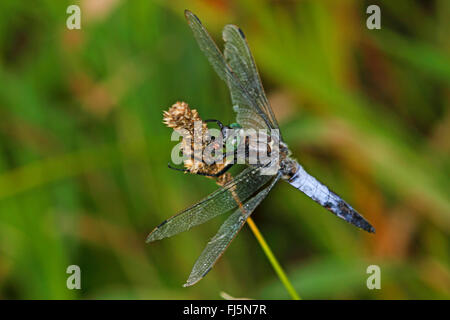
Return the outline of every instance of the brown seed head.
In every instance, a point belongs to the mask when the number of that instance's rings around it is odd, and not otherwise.
[[[197,121],[202,121],[198,114],[197,110],[189,108],[188,104],[184,102],[176,102],[168,111],[164,111],[163,115],[163,123],[167,125],[167,126],[176,130],[179,129],[188,129],[193,135],[194,129],[194,123]],[[206,123],[203,123],[203,128],[207,129]]]
[[[196,173],[200,172],[210,174],[214,174],[220,172],[226,165],[222,163],[214,163],[209,165],[202,161],[201,155],[205,147],[206,148],[208,139],[206,139],[208,132],[207,124],[202,121],[196,109],[191,109],[187,103],[183,102],[176,102],[168,111],[164,111],[163,118],[163,123],[175,130],[187,130],[190,136],[188,137],[183,137],[182,147],[183,153],[187,158],[184,161],[185,168],[189,170],[190,173]],[[226,173],[215,179],[217,184],[222,186],[233,179],[230,173]],[[201,121],[200,131],[195,134],[195,121]],[[194,156],[194,151],[196,147],[201,151],[199,155],[200,159],[196,159],[197,155]]]

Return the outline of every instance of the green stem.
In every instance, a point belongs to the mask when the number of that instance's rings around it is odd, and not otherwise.
[[[260,232],[253,220],[249,217],[247,220],[247,222],[252,231],[263,250],[271,264],[281,281],[293,300],[300,300],[301,298],[292,285],[283,269],[277,260],[269,246]]]

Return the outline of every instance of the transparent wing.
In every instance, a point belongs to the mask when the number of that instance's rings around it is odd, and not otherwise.
[[[189,25],[192,30],[201,50],[203,51],[210,63],[220,78],[226,82],[230,90],[234,104],[238,106],[237,110],[238,114],[246,114],[244,119],[248,119],[252,114],[254,121],[251,123],[244,123],[243,126],[248,125],[252,128],[257,129],[277,128],[271,121],[250,92],[248,88],[243,84],[233,71],[231,67],[226,62],[225,58],[212,39],[196,15],[186,9],[185,16]]]
[[[243,32],[240,28],[234,25],[226,25],[223,30],[223,38],[225,42],[224,54],[226,61],[242,84],[247,90],[252,100],[255,101],[269,119],[274,128],[278,128],[277,122],[265,93],[256,65]],[[238,97],[238,93],[231,89],[231,95],[234,107],[237,112],[237,122],[244,126],[252,126],[255,121],[255,118],[252,112],[249,112],[249,106],[243,105]]]
[[[231,215],[227,219],[222,225],[216,235],[210,240],[205,248],[196,262],[186,283],[184,286],[190,286],[196,283],[204,277],[218,260],[245,223],[247,219],[255,209],[267,195],[274,185],[279,180],[280,176],[278,174],[273,180],[270,185],[265,188],[239,208]]]
[[[151,232],[148,236],[146,242],[150,242],[172,236],[181,232],[186,231],[195,226],[203,223],[219,215],[234,209],[238,206],[233,196],[228,190],[232,189],[242,202],[246,200],[261,187],[269,181],[273,176],[260,174],[260,168],[256,167],[249,167],[244,170],[231,181],[223,187],[214,192],[201,201],[180,213],[164,221]]]

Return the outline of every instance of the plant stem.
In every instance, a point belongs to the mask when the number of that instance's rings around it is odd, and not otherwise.
[[[247,222],[254,235],[262,248],[264,252],[278,276],[281,281],[293,300],[300,300],[301,298],[292,285],[283,269],[277,260],[269,246],[260,232],[253,220],[252,220],[250,216],[247,220]]]

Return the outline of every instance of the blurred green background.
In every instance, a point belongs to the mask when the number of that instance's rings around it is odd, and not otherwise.
[[[197,257],[224,220],[224,216],[175,237],[147,245],[144,237],[159,223],[217,189],[213,181],[197,176],[184,175],[166,168],[172,147],[171,130],[162,125],[162,112],[178,101],[185,101],[198,110],[203,119],[216,118],[228,123],[234,118],[226,85],[218,78],[199,49],[182,13],[187,7],[198,15],[221,47],[221,28],[228,23],[238,24],[246,34],[284,138],[305,168],[356,207],[377,229],[375,236],[361,231],[335,217],[286,183],[279,183],[252,216],[303,298],[436,299],[450,298],[450,203],[449,199],[450,175],[450,90],[450,2],[446,0],[424,1],[137,1],[102,0],[29,2],[8,0],[0,2],[0,298],[63,299],[133,298],[140,299],[218,299],[220,291],[236,297],[278,299],[289,298],[248,227],[244,227],[215,267],[201,282],[191,288],[182,288]],[[66,7],[78,3],[82,11],[82,30],[66,29]],[[371,4],[380,4],[382,30],[366,29],[366,7]],[[73,264],[81,266],[81,290],[66,289],[66,267]],[[381,290],[366,289],[366,267],[373,264],[381,267]]]

